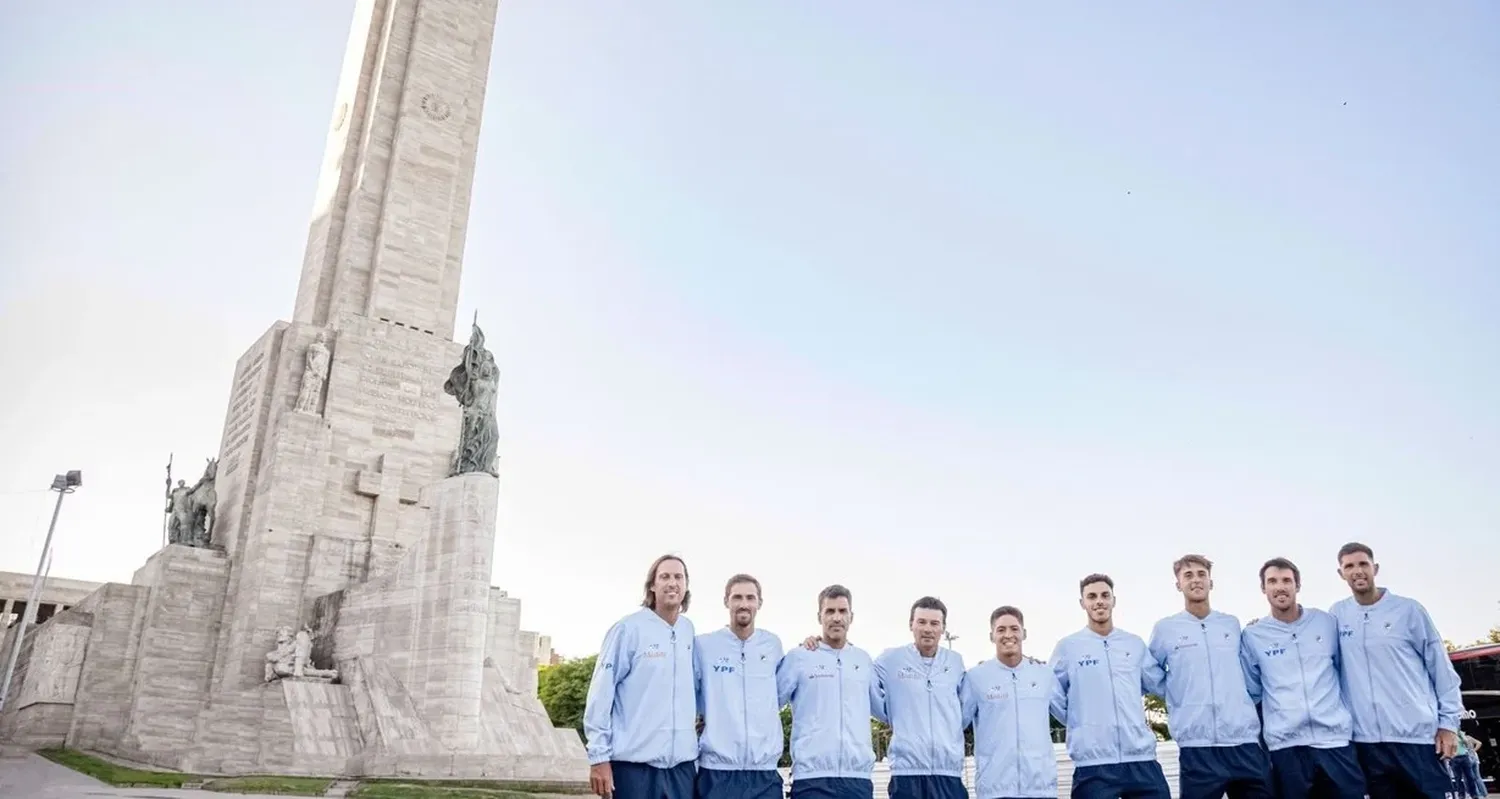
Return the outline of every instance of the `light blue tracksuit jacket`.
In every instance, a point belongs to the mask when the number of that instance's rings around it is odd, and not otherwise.
[[[784,739],[775,673],[783,655],[782,643],[776,635],[758,628],[744,641],[727,627],[697,636],[694,655],[699,711],[705,722],[699,743],[699,767],[720,770],[775,770],[784,748]]]
[[[965,669],[961,655],[949,649],[938,648],[933,659],[924,659],[914,644],[885,650],[874,662],[877,679],[877,697],[872,706],[874,716],[891,727],[892,737],[889,752],[891,775],[924,775],[962,777],[964,766],[964,723],[961,695]]]
[[[1105,637],[1085,628],[1059,641],[1049,661],[1064,696],[1068,753],[1076,767],[1082,767],[1154,760],[1156,755],[1156,738],[1144,715],[1143,697],[1152,687],[1161,684],[1161,671],[1139,636],[1115,628]]]
[[[836,650],[821,642],[817,650],[795,647],[785,655],[777,671],[778,702],[792,705],[793,724],[791,745],[792,779],[841,778],[871,779],[875,761],[871,733],[872,708],[880,699],[872,660],[866,652],[850,644]]]
[[[1161,687],[1147,687],[1163,697],[1167,706],[1169,727],[1173,739],[1182,747],[1222,747],[1259,743],[1260,721],[1247,689],[1240,657],[1241,625],[1235,616],[1213,610],[1202,619],[1186,611],[1161,619],[1153,628],[1149,646],[1150,653],[1164,673]]]
[[[1264,733],[1267,749],[1275,751],[1293,747],[1336,748],[1350,744],[1352,717],[1343,699],[1339,679],[1339,650],[1337,622],[1323,610],[1303,608],[1297,621],[1285,624],[1269,615],[1245,627],[1241,636],[1241,660],[1250,697],[1262,705]]]
[[[1057,760],[1051,737],[1050,715],[1066,723],[1065,697],[1050,666],[1028,659],[1023,659],[1014,669],[996,660],[985,660],[967,672],[962,692],[965,724],[974,728],[975,795],[984,799],[996,797],[1015,797],[1019,799],[1052,799],[1058,796]]]
[[[611,761],[640,763],[667,769],[698,757],[693,658],[694,629],[690,620],[680,615],[675,625],[669,625],[651,609],[643,608],[614,624],[606,635],[596,663],[585,705],[584,728],[590,765]]]
[[[1329,609],[1339,624],[1341,687],[1353,719],[1353,741],[1364,743],[1374,742],[1432,744],[1438,729],[1457,731],[1463,709],[1458,678],[1438,632],[1425,608],[1418,602],[1383,589],[1381,598],[1371,605],[1361,606],[1351,597],[1337,602]]]

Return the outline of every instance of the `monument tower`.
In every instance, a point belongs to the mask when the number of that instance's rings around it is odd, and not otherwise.
[[[110,584],[31,634],[26,669],[48,701],[7,707],[0,729],[49,740],[26,707],[68,704],[65,744],[183,770],[211,773],[403,774],[579,780],[588,768],[576,733],[553,729],[535,695],[535,635],[519,631],[519,602],[490,585],[498,487],[493,450],[493,361],[476,326],[467,348],[453,341],[467,222],[498,0],[358,0],[335,103],[291,322],[275,322],[237,362],[218,457],[183,501],[200,500],[202,531],[162,548],[126,585]],[[71,678],[48,675],[48,649],[87,651]]]

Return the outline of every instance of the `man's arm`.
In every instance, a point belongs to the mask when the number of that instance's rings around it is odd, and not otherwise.
[[[625,623],[621,622],[611,627],[603,642],[589,686],[583,720],[590,765],[606,763],[612,759],[613,747],[612,711],[619,682],[628,674],[632,660]]]
[[[1060,641],[1056,646],[1049,660],[1053,672],[1054,682],[1052,698],[1049,704],[1049,709],[1054,717],[1066,727],[1068,715],[1068,694],[1070,686],[1067,655],[1065,651],[1064,641]]]
[[[694,689],[697,713],[700,720],[699,726],[701,731],[701,721],[705,712],[705,700],[703,678],[705,667],[702,661],[704,649],[702,641],[695,641],[693,649],[693,669]]]
[[[1461,695],[1460,680],[1443,644],[1440,634],[1427,611],[1421,604],[1413,601],[1412,626],[1412,640],[1423,659],[1437,700],[1439,729],[1457,733],[1463,709]]]
[[[1239,648],[1239,658],[1247,691],[1253,703],[1260,704],[1263,697],[1263,686],[1260,667],[1255,652],[1255,647],[1247,628],[1241,632]]]
[[[960,685],[960,699],[962,710],[962,728],[966,728],[975,724],[977,720],[978,698],[975,681],[966,673]]]
[[[778,698],[778,706],[783,707],[791,703],[795,696],[799,677],[800,662],[804,656],[805,650],[794,649],[785,655],[777,666],[776,675]]]
[[[1143,695],[1157,695],[1165,699],[1166,695],[1167,659],[1168,650],[1165,642],[1166,634],[1162,629],[1164,623],[1159,621],[1153,628],[1149,645],[1145,647],[1145,656],[1142,660],[1142,669],[1141,678]]]
[[[888,712],[886,688],[887,664],[887,655],[883,654],[878,658],[874,660],[872,673],[869,685],[869,697],[872,715],[884,724],[890,725]]]

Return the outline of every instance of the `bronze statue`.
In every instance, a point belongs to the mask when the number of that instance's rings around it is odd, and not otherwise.
[[[470,341],[464,348],[462,364],[454,367],[444,385],[444,391],[456,398],[462,408],[462,420],[459,441],[450,466],[450,476],[468,473],[485,473],[498,477],[498,435],[495,408],[499,375],[493,354],[484,347],[484,336],[478,325],[476,315]]]
[[[209,459],[202,477],[189,489],[181,479],[167,494],[168,532],[169,543],[205,548],[210,546],[215,518],[216,498],[215,486],[217,459]]]

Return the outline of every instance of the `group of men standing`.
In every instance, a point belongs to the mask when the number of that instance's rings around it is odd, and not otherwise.
[[[685,616],[691,596],[686,565],[677,555],[658,558],[648,571],[641,609],[616,623],[605,637],[589,689],[584,721],[594,794],[622,799],[781,799],[782,706],[792,706],[791,799],[872,799],[872,717],[891,725],[889,795],[894,799],[964,799],[965,729],[972,727],[977,799],[1050,799],[1059,793],[1050,717],[1065,726],[1074,799],[1166,799],[1170,795],[1141,697],[1162,695],[1179,753],[1180,799],[1364,799],[1448,799],[1454,788],[1444,761],[1456,755],[1461,704],[1458,678],[1431,618],[1419,602],[1375,586],[1378,566],[1369,547],[1352,542],[1338,551],[1339,573],[1352,592],[1327,612],[1300,606],[1301,571],[1287,559],[1273,558],[1260,567],[1260,580],[1270,613],[1245,625],[1210,606],[1212,563],[1201,555],[1186,555],[1172,565],[1185,610],[1156,623],[1148,641],[1113,625],[1114,581],[1092,573],[1079,582],[1087,626],[1061,640],[1046,663],[1025,655],[1025,615],[1015,606],[999,606],[989,617],[995,657],[966,670],[961,655],[941,647],[948,609],[932,596],[916,600],[908,616],[913,642],[872,657],[847,639],[854,617],[850,590],[834,584],[818,594],[819,633],[786,652],[779,638],[754,624],[762,602],[761,584],[751,575],[737,574],[725,583],[726,627],[699,636]]]

